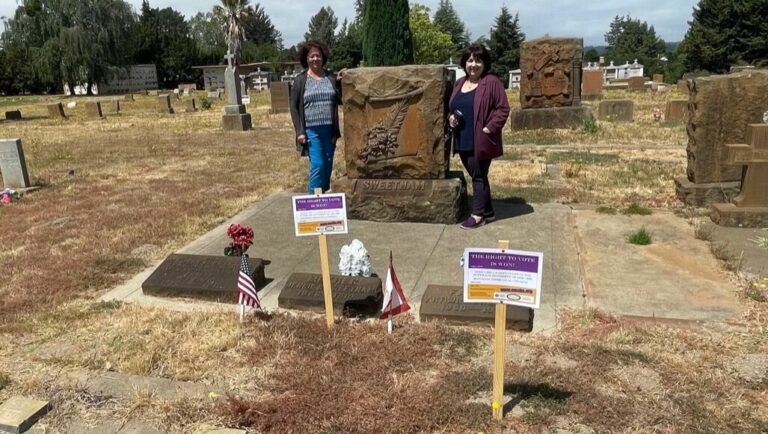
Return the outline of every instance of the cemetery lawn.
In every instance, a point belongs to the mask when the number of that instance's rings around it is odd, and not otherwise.
[[[31,178],[42,187],[12,206],[0,208],[0,369],[0,402],[18,393],[50,400],[53,408],[44,422],[56,433],[74,419],[91,423],[138,418],[170,432],[192,432],[203,424],[246,427],[252,432],[375,433],[554,432],[758,433],[768,431],[768,302],[750,292],[743,297],[746,314],[739,325],[707,328],[685,324],[655,324],[618,320],[594,310],[564,312],[558,332],[550,336],[509,333],[505,392],[514,396],[512,410],[499,425],[490,421],[492,329],[454,327],[403,320],[391,338],[380,322],[341,322],[329,333],[320,317],[289,314],[251,318],[243,327],[228,313],[192,314],[124,304],[93,302],[93,298],[202,235],[257,200],[281,190],[305,191],[306,162],[296,157],[289,114],[269,115],[267,95],[258,95],[250,106],[256,130],[245,133],[220,132],[221,102],[215,101],[211,110],[183,114],[184,101],[174,102],[177,115],[155,114],[155,98],[141,96],[114,115],[104,103],[105,120],[88,120],[79,97],[67,121],[40,119],[0,123],[0,137],[21,137]],[[681,214],[696,215],[699,210],[683,210],[675,198],[672,177],[685,174],[685,131],[683,125],[664,125],[650,121],[652,108],[683,95],[609,91],[606,97],[635,99],[635,123],[598,122],[596,131],[505,132],[505,156],[490,167],[495,200],[582,203],[619,211],[629,207],[680,208]],[[136,392],[120,395],[67,380],[110,373],[192,382],[211,392],[174,399]],[[25,119],[46,116],[42,98],[24,98],[19,101],[0,100],[7,110],[20,108]],[[333,178],[344,176],[343,152],[337,153]],[[518,95],[509,93],[513,107]]]

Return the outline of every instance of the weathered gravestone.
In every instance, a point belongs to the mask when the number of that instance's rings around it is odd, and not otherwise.
[[[603,81],[604,78],[602,69],[594,69],[592,70],[583,70],[582,75],[582,98],[585,100],[591,100],[600,99],[602,95]]]
[[[631,91],[644,91],[645,89],[645,81],[646,81],[645,77],[630,77],[628,80],[628,90]]]
[[[278,81],[270,83],[271,113],[275,113],[290,112],[290,84],[287,82]]]
[[[147,93],[147,95],[152,96],[160,96],[159,90],[148,90]]]
[[[59,103],[49,104],[46,106],[49,117],[56,119],[66,119],[66,117],[62,103],[58,102]]]
[[[186,297],[234,303],[241,258],[234,256],[219,256],[176,254],[172,254],[163,261],[158,267],[142,284],[142,289],[145,294],[156,296]],[[264,270],[268,262],[257,258],[249,258],[248,262],[251,272],[251,276],[257,289],[262,288],[266,283]]]
[[[244,131],[252,129],[252,121],[251,114],[247,113],[241,97],[242,91],[239,75],[239,69],[237,65],[233,63],[235,54],[229,53],[225,56],[229,62],[224,74],[225,82],[225,88],[227,99],[227,104],[224,108],[224,114],[222,118],[222,127],[224,130],[237,131]]]
[[[220,92],[217,90],[213,91],[209,91],[207,94],[208,99],[209,98],[216,99],[220,99]]]
[[[608,121],[627,122],[631,122],[634,120],[633,116],[634,102],[628,98],[623,100],[604,100],[600,102],[598,109],[598,119]]]
[[[466,184],[461,172],[448,172],[449,150],[446,141],[446,103],[450,89],[446,67],[441,66],[411,66],[360,68],[347,71],[343,79],[344,136],[347,177],[333,182],[333,191],[346,193],[348,214],[353,218],[378,221],[406,221],[450,224],[458,222],[467,211]]]
[[[526,129],[578,128],[593,116],[588,108],[581,105],[581,83],[583,43],[582,38],[541,38],[524,42],[521,48],[521,72],[520,97],[521,109],[511,111],[510,125],[513,130]]]
[[[686,79],[682,79],[677,81],[677,88],[681,93],[688,94],[689,91],[688,86],[688,80]]]
[[[195,98],[187,99],[185,112],[195,112],[197,111],[196,102]]]
[[[368,316],[376,314],[381,307],[382,299],[382,283],[380,277],[360,277],[331,275],[332,299],[333,310],[337,315],[352,316]],[[280,308],[308,310],[319,312],[324,312],[324,294],[321,274],[307,273],[294,273],[289,276],[278,297],[278,304]]]
[[[717,203],[712,205],[711,217],[714,222],[722,226],[763,228],[768,227],[768,124],[752,124],[747,126],[746,133],[746,144],[726,144],[726,163],[739,166],[745,165],[746,169],[739,194],[733,199],[732,203]]]
[[[171,104],[171,94],[166,94],[164,95],[158,96],[157,100],[158,106],[158,113],[172,114],[175,112]]]
[[[8,120],[21,120],[22,116],[20,110],[14,110],[10,111],[6,111],[5,114],[5,119]]]
[[[472,324],[493,325],[495,320],[495,305],[487,303],[464,303],[463,298],[463,288],[459,286],[428,285],[421,300],[419,316],[421,321],[442,320],[448,323],[461,324]],[[507,306],[507,313],[506,317],[507,327],[511,329],[530,332],[533,327],[534,314],[533,309],[515,306]]]
[[[90,101],[85,103],[86,115],[90,118],[102,118],[103,116],[101,105],[101,103],[97,101],[96,102]]]
[[[22,144],[20,139],[0,139],[0,171],[2,174],[4,188],[26,188],[30,187],[30,183],[25,160]]]
[[[756,70],[754,71],[689,79],[689,113],[686,124],[688,137],[687,152],[688,161],[686,175],[675,178],[677,197],[689,205],[706,206],[715,203],[728,203],[738,193],[743,169],[737,165],[726,164],[727,151],[725,145],[729,143],[746,143],[746,128],[748,124],[761,122],[763,113],[768,110],[768,70]]]
[[[663,83],[664,81],[664,75],[662,74],[654,74],[652,78],[653,78],[653,82],[658,83]]]
[[[118,100],[112,100],[110,103],[110,107],[111,111],[115,113],[119,113],[121,109],[120,101]]]
[[[688,100],[671,100],[667,102],[665,113],[665,121],[670,122],[681,122],[685,121],[688,113]]]
[[[14,396],[3,403],[0,407],[0,432],[5,432],[13,434],[18,434],[23,433],[30,429],[34,423],[47,413],[49,409],[49,403],[46,401],[41,401],[22,397]]]
[[[135,101],[134,96],[133,94],[127,94],[123,96],[123,100],[126,101]]]

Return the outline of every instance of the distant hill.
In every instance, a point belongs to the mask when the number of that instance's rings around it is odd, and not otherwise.
[[[597,50],[598,55],[602,56],[606,54],[608,49],[608,45],[601,45],[597,46],[585,46],[584,51],[585,53],[591,49]],[[674,52],[681,41],[675,42],[665,42],[665,50],[668,52]]]

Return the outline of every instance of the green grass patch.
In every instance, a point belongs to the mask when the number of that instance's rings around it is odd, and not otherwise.
[[[652,211],[650,209],[633,202],[621,211],[623,215],[651,215]]]
[[[594,117],[590,117],[585,119],[582,126],[582,130],[587,133],[593,135],[599,133],[600,127]]]
[[[599,153],[595,153],[588,151],[566,151],[564,152],[557,152],[549,153],[546,158],[546,163],[551,164],[565,162],[575,162],[587,164],[598,164],[614,162],[619,160],[619,155],[607,153],[605,154]]]
[[[595,209],[595,212],[602,214],[606,214],[613,215],[617,214],[617,210],[615,208],[611,207],[604,206],[600,206]]]
[[[628,240],[629,243],[637,245],[648,245],[652,243],[652,235],[644,228],[642,228],[629,235]]]
[[[560,138],[548,131],[538,130],[531,131],[525,130],[518,130],[520,131],[515,131],[510,135],[504,135],[504,143],[507,145],[527,145],[550,146],[563,144]]]

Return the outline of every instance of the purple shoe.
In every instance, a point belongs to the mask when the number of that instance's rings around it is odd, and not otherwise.
[[[475,220],[474,216],[470,216],[470,217],[458,226],[463,229],[474,229],[484,225],[486,223],[484,219],[482,219],[479,221]]]

